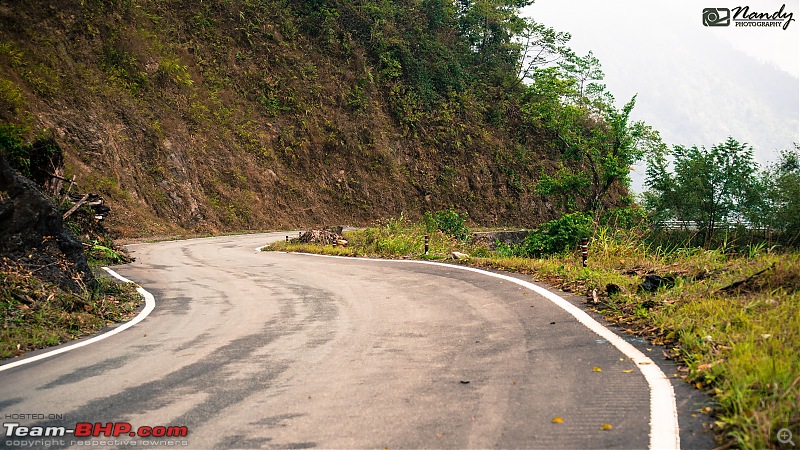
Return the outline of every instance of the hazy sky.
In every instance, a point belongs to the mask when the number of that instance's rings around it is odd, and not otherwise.
[[[762,164],[776,160],[780,149],[791,148],[794,142],[800,143],[800,48],[800,0],[779,1],[769,0],[710,0],[702,2],[695,0],[613,0],[602,2],[594,0],[536,0],[535,4],[525,9],[523,14],[560,31],[572,33],[571,48],[583,56],[590,50],[600,59],[606,76],[605,83],[620,105],[638,93],[634,117],[645,121],[660,131],[667,144],[710,146],[723,142],[729,136],[753,146],[757,161]],[[708,7],[733,9],[749,6],[749,12],[772,13],[781,10],[794,16],[787,28],[777,27],[703,26],[703,10]],[[641,192],[644,170],[639,166],[634,176],[634,188]]]

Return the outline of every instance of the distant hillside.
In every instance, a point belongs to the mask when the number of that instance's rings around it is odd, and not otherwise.
[[[121,237],[193,231],[207,232],[332,224],[359,224],[402,213],[412,217],[451,206],[469,213],[471,220],[484,225],[532,225],[556,217],[564,205],[536,192],[540,177],[557,172],[563,156],[550,137],[525,119],[518,99],[525,88],[516,78],[516,53],[502,29],[467,30],[466,11],[447,1],[377,2],[254,0],[207,1],[141,0],[70,0],[54,2],[0,1],[0,121],[29,131],[50,130],[65,152],[67,177],[75,175],[82,191],[102,193],[112,208],[108,226]],[[612,205],[626,190],[619,183],[605,202]]]

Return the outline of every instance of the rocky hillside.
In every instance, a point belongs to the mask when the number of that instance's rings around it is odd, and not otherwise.
[[[7,265],[12,262],[28,267],[35,267],[39,278],[70,292],[80,292],[94,282],[94,277],[87,264],[82,245],[73,233],[63,227],[61,214],[51,200],[39,190],[35,183],[20,175],[10,167],[5,158],[0,155],[0,272],[5,272]]]
[[[0,121],[30,136],[47,129],[65,152],[65,178],[75,176],[81,192],[99,192],[113,210],[106,225],[119,236],[260,229],[328,224],[362,224],[377,218],[401,214],[416,218],[426,211],[452,207],[468,212],[472,220],[483,225],[531,225],[554,217],[567,205],[537,193],[539,178],[559,171],[563,150],[549,143],[552,137],[527,120],[518,100],[525,88],[516,78],[515,61],[503,60],[519,49],[502,50],[511,41],[500,29],[484,30],[481,43],[464,29],[466,12],[448,1],[374,2],[255,0],[204,1],[148,0],[72,0],[41,2],[0,0]],[[626,190],[616,184],[607,203],[615,203]]]

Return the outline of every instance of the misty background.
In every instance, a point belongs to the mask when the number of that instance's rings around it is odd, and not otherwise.
[[[633,119],[644,121],[658,130],[668,145],[711,146],[724,142],[728,136],[752,146],[756,159],[762,166],[777,159],[781,149],[793,148],[793,143],[800,142],[800,49],[800,1],[756,1],[735,3],[730,0],[716,0],[702,3],[695,0],[673,0],[669,2],[648,0],[617,0],[602,3],[590,0],[539,0],[523,10],[524,15],[572,36],[569,46],[580,56],[592,51],[601,62],[605,77],[604,82],[620,106],[638,93]],[[750,6],[751,11],[773,13],[783,6],[786,13],[792,13],[794,19],[785,30],[780,27],[705,27],[702,22],[702,10],[706,7],[733,8],[737,6]],[[634,192],[644,191],[644,164],[639,164],[632,174]]]

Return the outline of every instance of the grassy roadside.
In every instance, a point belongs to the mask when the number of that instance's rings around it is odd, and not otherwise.
[[[466,244],[440,232],[427,233],[425,225],[393,218],[365,230],[347,233],[348,247],[324,247],[311,244],[276,243],[266,250],[299,251],[340,255],[444,259],[453,251],[471,254],[468,264],[530,274],[536,279],[575,293],[591,295],[596,292],[599,301],[590,306],[631,333],[647,337],[654,343],[667,346],[673,358],[682,364],[679,376],[698,388],[706,390],[716,403],[714,428],[720,443],[726,447],[757,448],[778,448],[777,431],[785,427],[800,436],[800,252],[772,252],[762,246],[753,246],[740,251],[647,247],[635,233],[598,229],[590,242],[590,265],[583,268],[578,254],[565,254],[537,259],[505,256],[490,252],[486,247]],[[647,274],[662,276],[673,284],[650,293],[637,288]],[[430,234],[430,253],[424,256],[423,243],[425,234]]]
[[[86,288],[82,293],[74,293],[38,279],[34,270],[6,260],[0,262],[0,353],[0,359],[23,355],[27,352],[73,340],[98,331],[107,326],[127,320],[133,316],[142,299],[131,283],[122,284],[99,273],[94,285]]]

